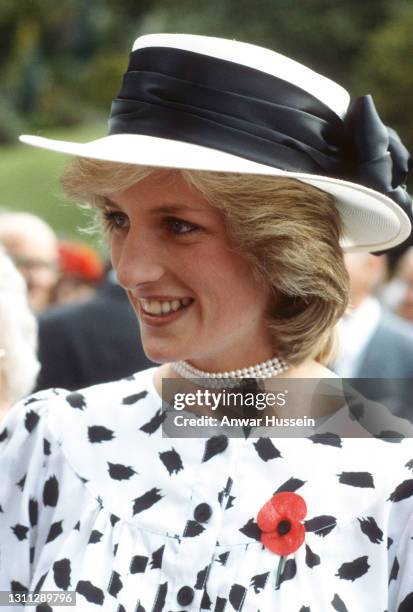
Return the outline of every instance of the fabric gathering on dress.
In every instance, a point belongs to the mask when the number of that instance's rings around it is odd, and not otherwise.
[[[77,591],[76,610],[170,612],[187,611],[300,612],[359,612],[371,611],[406,612],[413,609],[413,457],[408,440],[397,443],[374,439],[339,439],[333,444],[319,439],[229,438],[223,434],[207,438],[163,438],[161,400],[154,388],[151,369],[114,383],[108,383],[77,392],[54,390],[39,392],[13,409],[0,434],[0,533],[0,590]],[[261,545],[256,516],[263,504],[278,491],[297,491],[307,503],[305,544],[286,558],[280,578],[276,580],[279,557]],[[38,612],[59,609],[47,604],[38,604]]]

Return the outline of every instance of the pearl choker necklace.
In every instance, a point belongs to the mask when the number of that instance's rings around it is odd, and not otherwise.
[[[195,378],[222,379],[265,378],[264,379],[273,377],[287,370],[289,366],[283,359],[276,357],[270,360],[245,368],[230,371],[216,372],[208,372],[195,368],[184,361],[180,361],[171,363],[171,367],[181,376],[188,379]]]

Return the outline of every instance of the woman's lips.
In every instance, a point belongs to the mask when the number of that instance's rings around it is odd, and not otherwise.
[[[188,297],[183,298],[163,299],[137,299],[139,311],[138,309],[139,316],[142,322],[151,326],[161,326],[166,325],[180,318],[191,305],[194,300]]]
[[[165,298],[161,299],[151,298],[153,299],[140,298],[139,301],[142,310],[147,314],[162,316],[186,307],[193,301],[192,298],[186,297],[181,298]]]

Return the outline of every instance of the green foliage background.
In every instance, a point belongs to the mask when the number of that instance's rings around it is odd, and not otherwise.
[[[63,139],[84,141],[104,134],[106,117],[111,100],[116,96],[132,42],[138,35],[154,32],[186,32],[229,37],[267,46],[301,61],[344,85],[354,96],[372,93],[383,120],[397,129],[409,147],[413,147],[413,2],[408,0],[226,0],[60,0],[2,0],[0,4],[0,207],[35,211],[44,217],[65,237],[73,236],[82,220],[80,214],[72,205],[62,202],[57,179],[66,157],[14,144],[18,134],[24,132],[55,136]]]

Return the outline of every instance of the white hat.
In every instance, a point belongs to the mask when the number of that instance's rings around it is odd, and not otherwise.
[[[343,248],[347,250],[377,251],[391,248],[407,239],[411,230],[410,222],[402,207],[408,212],[411,205],[404,183],[409,167],[409,155],[394,132],[381,123],[370,96],[364,96],[350,104],[350,95],[342,87],[299,63],[270,50],[236,41],[194,35],[155,34],[139,37],[134,45],[118,98],[112,104],[108,136],[83,144],[26,135],[20,137],[21,141],[34,146],[87,158],[147,166],[270,175],[295,178],[333,195],[344,224]]]

